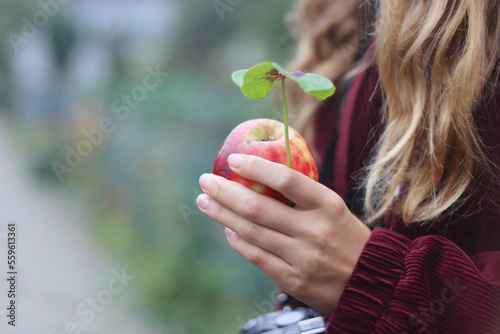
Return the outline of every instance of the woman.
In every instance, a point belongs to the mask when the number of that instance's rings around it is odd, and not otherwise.
[[[237,174],[275,188],[297,205],[291,208],[217,176],[205,174],[199,180],[204,193],[197,198],[200,210],[226,227],[226,234],[231,247],[269,276],[285,292],[330,317],[327,333],[500,333],[500,88],[499,74],[500,36],[500,0],[461,0],[423,1],[381,0],[374,4],[349,0],[307,0],[298,2],[296,17],[299,27],[299,52],[292,68],[327,75],[337,83],[339,89],[334,98],[319,106],[308,100],[294,101],[301,111],[298,118],[321,163],[323,185],[283,166],[252,156],[231,155],[228,161]]]

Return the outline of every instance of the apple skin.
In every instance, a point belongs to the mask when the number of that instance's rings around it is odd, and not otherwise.
[[[271,161],[285,165],[287,161],[284,128],[284,124],[278,121],[269,119],[254,119],[243,122],[234,128],[224,141],[216,157],[213,168],[213,173],[228,179],[239,183],[261,194],[269,196],[285,203],[291,202],[280,193],[266,186],[239,176],[230,169],[227,160],[230,155],[234,153],[258,156]],[[291,155],[291,168],[298,171],[316,181],[318,181],[318,172],[316,164],[310,149],[306,142],[293,128],[289,127],[289,136]]]

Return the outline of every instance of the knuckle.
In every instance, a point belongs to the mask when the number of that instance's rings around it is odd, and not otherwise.
[[[263,250],[259,248],[254,248],[256,249],[252,250],[248,257],[248,261],[254,265],[258,267],[264,263],[265,258]]]
[[[289,290],[295,285],[294,283],[297,278],[297,275],[296,275],[294,270],[293,269],[289,269],[289,270],[283,272],[282,275],[280,282],[283,287]]]
[[[251,242],[255,241],[256,240],[262,235],[263,231],[262,227],[259,226],[255,224],[252,223],[247,225],[246,226],[244,229],[244,234],[247,240]]]
[[[288,191],[294,188],[298,182],[300,177],[301,177],[301,174],[297,172],[292,170],[288,170],[284,175],[280,188],[284,191]]]
[[[258,198],[252,196],[245,200],[244,204],[245,210],[245,212],[248,217],[248,218],[253,219],[257,218],[262,214],[263,208],[262,204]]]
[[[325,263],[329,262],[331,257],[331,253],[330,249],[326,246],[322,244],[319,244],[314,247],[313,254],[314,259],[316,260],[318,264],[321,263]]]
[[[314,237],[315,245],[311,251],[314,258],[318,263],[328,263],[330,258],[334,254],[338,254],[338,252],[345,248],[345,241],[340,229],[338,229],[333,226],[329,226],[325,224],[324,226],[318,228],[316,232]]]
[[[326,245],[330,242],[331,238],[331,226],[326,226],[326,224],[319,224],[315,229],[313,232],[313,237],[316,245],[321,246]]]
[[[342,244],[342,239],[339,235],[339,231],[331,226],[324,226],[318,230],[315,238],[316,242],[315,244],[316,246],[313,251],[315,256],[318,260],[331,254],[336,252],[339,248],[339,244]]]
[[[331,198],[327,201],[327,206],[329,213],[330,217],[336,218],[337,222],[343,220],[341,219],[344,215],[347,208],[343,200],[339,198],[335,197]]]
[[[296,295],[301,293],[302,292],[303,292],[306,287],[303,278],[303,276],[294,269],[292,269],[285,274],[284,273],[283,280],[283,286],[289,291]]]
[[[336,223],[332,224],[332,219],[325,220],[320,218],[316,223],[313,228],[311,228],[307,238],[310,243],[314,245],[310,250],[308,259],[312,261],[308,268],[312,268],[314,263],[317,263],[325,260],[331,252],[332,249],[335,249],[335,246],[339,239],[340,238],[339,233],[336,227]]]
[[[302,268],[303,271],[308,274],[311,274],[317,271],[319,267],[319,260],[315,253],[313,255],[307,258],[303,261]]]
[[[295,295],[300,296],[307,296],[309,288],[310,288],[308,284],[307,285],[304,279],[297,279],[295,283],[294,292]]]

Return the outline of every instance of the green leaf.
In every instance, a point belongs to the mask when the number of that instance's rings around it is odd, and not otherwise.
[[[330,80],[318,75],[310,73],[306,73],[295,80],[300,86],[304,92],[310,94],[314,96],[321,101],[334,94],[336,88]]]
[[[297,83],[305,93],[313,95],[319,100],[323,100],[332,95],[335,91],[335,87],[330,80],[319,75],[310,73],[304,73],[299,71],[291,72],[287,71],[277,63],[266,62],[254,66],[247,70],[243,70],[237,71],[232,74],[232,80],[238,85],[245,96],[254,99],[261,99],[267,97],[273,85],[285,77]]]
[[[284,76],[289,78],[293,80],[294,79],[291,75],[291,74],[278,64],[276,63],[272,63],[273,67],[281,74]]]
[[[240,87],[243,94],[248,97],[254,99],[261,99],[266,97],[269,93],[273,85],[279,81],[281,77],[276,69],[271,62],[266,62],[254,66],[247,70],[242,70],[234,72],[232,76],[233,81]]]
[[[232,75],[232,79],[234,83],[240,87],[242,87],[244,83],[244,78],[248,70],[241,70],[234,72]]]
[[[274,63],[273,62],[273,66],[277,69],[279,73],[288,78],[298,83],[301,88],[305,93],[310,94],[314,96],[319,100],[323,100],[330,96],[334,94],[336,88],[330,80],[326,78],[316,74],[308,73],[304,73],[300,71],[296,71],[291,73],[287,71],[278,64]]]

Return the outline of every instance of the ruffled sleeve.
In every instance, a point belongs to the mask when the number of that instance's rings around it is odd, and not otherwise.
[[[411,240],[394,231],[382,228],[376,228],[368,241],[348,283],[330,320],[327,333],[459,333],[500,333],[500,252],[494,251],[479,253],[471,258],[452,242],[440,236],[425,236]]]

